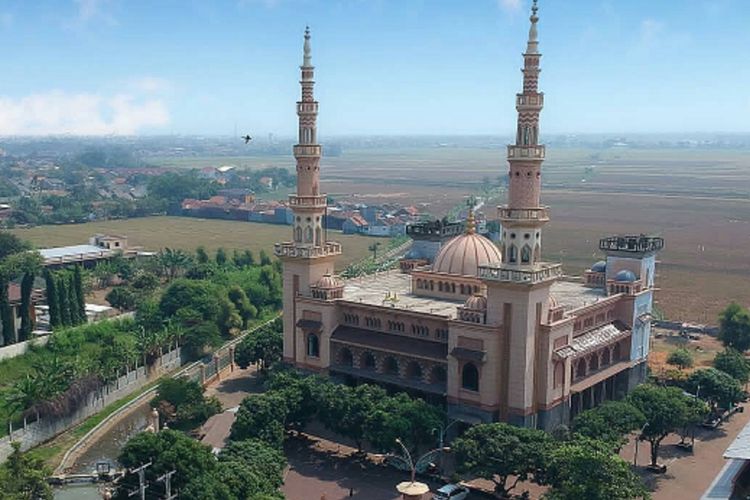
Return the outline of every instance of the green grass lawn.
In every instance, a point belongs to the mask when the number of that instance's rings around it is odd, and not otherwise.
[[[291,239],[291,226],[238,221],[215,220],[181,217],[160,216],[122,220],[102,221],[82,224],[42,226],[26,229],[14,229],[13,233],[40,248],[88,243],[88,238],[97,233],[113,233],[128,236],[130,246],[141,246],[147,250],[157,251],[166,247],[183,249],[192,251],[199,246],[203,246],[211,253],[221,246],[230,251],[234,249],[242,250],[251,249],[257,258],[261,249],[272,255],[274,243]],[[337,263],[337,268],[342,269],[349,263],[359,260],[368,255],[367,247],[372,243],[373,238],[357,235],[346,235],[330,230],[327,238],[343,243],[344,253]]]

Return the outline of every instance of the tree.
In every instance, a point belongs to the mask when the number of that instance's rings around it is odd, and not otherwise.
[[[77,292],[74,276],[69,272],[67,272],[62,275],[66,281],[66,289],[68,293],[68,301],[71,320],[71,325],[75,326],[81,324],[85,319],[85,313],[83,317],[80,316],[80,303],[78,297],[78,290]]]
[[[189,430],[203,423],[211,416],[221,411],[221,404],[214,398],[208,398],[204,397],[202,388],[198,382],[185,379],[175,379],[169,378],[162,381],[157,390],[157,394],[150,403],[152,407],[157,409],[165,422],[170,422],[170,427],[178,429]]]
[[[223,247],[219,247],[216,252],[215,261],[217,265],[222,266],[226,265],[227,261],[227,256],[226,251]]]
[[[713,363],[713,367],[730,375],[742,384],[746,384],[750,378],[750,367],[744,355],[740,352],[729,347],[715,356]]]
[[[261,250],[260,253],[260,265],[263,266],[271,265],[272,263],[271,259],[265,251],[266,250]]]
[[[189,359],[197,359],[204,355],[207,347],[216,347],[221,344],[221,335],[215,322],[206,321],[202,321],[186,328],[182,335],[182,344]]]
[[[244,265],[247,267],[253,266],[255,265],[255,261],[254,256],[251,250],[247,249],[244,252]]]
[[[220,303],[219,315],[217,321],[222,334],[225,336],[234,335],[241,329],[244,323],[243,319],[240,315],[232,301],[227,298],[223,298]]]
[[[670,353],[667,359],[667,363],[676,366],[681,369],[692,367],[694,362],[692,353],[688,350],[684,348],[678,348]]]
[[[172,470],[177,471],[172,478],[172,490],[182,491],[191,480],[212,473],[216,470],[217,463],[209,447],[201,443],[181,432],[172,430],[163,430],[158,433],[144,432],[138,434],[130,439],[121,450],[118,461],[124,468],[134,468],[151,461],[153,465],[146,469],[146,479],[152,484],[157,477]],[[138,483],[137,477],[128,474],[118,488],[116,498],[127,498],[128,491],[136,487]]]
[[[578,414],[573,421],[572,426],[573,432],[582,436],[603,441],[611,445],[613,450],[619,450],[627,441],[626,437],[629,433],[642,428],[647,421],[642,412],[626,401],[609,401]]]
[[[608,445],[587,439],[561,443],[549,455],[545,468],[545,482],[552,487],[543,497],[552,500],[628,500],[636,498],[650,499],[650,494],[638,476],[633,473],[629,464],[619,456],[612,453]]]
[[[651,453],[651,466],[657,466],[658,454],[661,441],[669,434],[678,430],[699,420],[693,398],[684,394],[681,389],[674,387],[665,387],[648,384],[642,384],[632,391],[626,400],[644,414],[647,423],[641,436],[650,443]]]
[[[525,481],[533,476],[541,474],[545,467],[545,459],[552,445],[551,437],[543,431],[533,429],[516,427],[505,423],[477,424],[462,436],[454,441],[451,447],[456,456],[456,462],[461,472],[468,473],[475,477],[480,477],[494,482],[496,494],[503,498],[507,497],[519,481]],[[508,481],[511,476],[515,476],[514,482],[508,485]]]
[[[78,300],[77,304],[78,312],[78,316],[83,324],[87,321],[86,310],[86,298],[83,283],[83,279],[82,275],[81,266],[77,265],[74,268],[74,280],[73,284],[76,291],[76,296]]]
[[[731,347],[741,352],[747,351],[750,347],[750,312],[749,310],[732,301],[719,315],[720,322],[719,337],[726,347]]]
[[[205,247],[201,246],[200,246],[196,248],[196,259],[197,263],[201,264],[205,264],[209,262],[209,257],[205,249]]]
[[[49,269],[45,269],[44,274],[46,286],[45,295],[46,293],[47,304],[49,309],[50,325],[55,328],[61,325],[61,314],[59,304],[59,297],[56,288],[56,281],[53,274]]]
[[[245,397],[237,413],[236,419],[231,429],[230,440],[237,441],[251,438],[260,440],[279,450],[283,444],[285,424],[288,414],[287,400],[277,392],[269,392],[262,394]]]
[[[131,310],[135,308],[137,301],[135,293],[125,286],[116,286],[104,297],[110,305],[122,311]]]
[[[385,451],[390,451],[396,448],[395,442],[397,438],[401,440],[407,448],[415,452],[421,447],[426,446],[430,448],[434,447],[436,437],[433,431],[439,428],[445,420],[445,416],[437,407],[433,406],[418,398],[413,398],[404,393],[400,393],[395,396],[383,398],[377,402],[376,408],[367,420],[365,434],[369,442],[378,449]]]
[[[158,288],[160,283],[158,276],[155,274],[144,270],[136,272],[136,273],[129,283],[132,288],[138,290],[148,293],[152,292]]]
[[[201,316],[203,320],[215,322],[219,312],[219,295],[216,285],[205,281],[199,281],[184,279],[177,279],[169,285],[162,295],[160,302],[160,308],[164,317],[167,318],[174,316],[180,309],[188,309],[196,312]]]
[[[279,449],[271,447],[266,443],[257,439],[247,439],[238,441],[232,441],[224,448],[219,456],[219,462],[239,462],[244,464],[253,472],[264,478],[272,484],[274,489],[279,488],[283,483],[283,474],[287,464],[285,456]]]
[[[158,302],[152,299],[150,300],[144,300],[140,302],[135,313],[135,321],[137,325],[147,332],[156,332],[164,329],[164,319],[159,308]]]
[[[20,306],[21,318],[21,324],[19,332],[19,341],[24,341],[29,339],[34,327],[32,320],[31,313],[32,304],[31,303],[31,295],[33,290],[34,278],[34,273],[25,273],[21,283],[21,302]]]
[[[258,312],[255,306],[252,304],[244,291],[241,287],[235,285],[229,288],[228,293],[228,299],[232,302],[243,321],[243,325],[246,329],[251,319],[256,317]]]
[[[182,250],[176,249],[165,248],[157,254],[157,259],[165,270],[165,274],[167,275],[168,281],[172,281],[189,267],[192,261],[191,256]]]
[[[262,328],[255,332],[248,334],[238,346],[235,355],[235,360],[240,367],[247,368],[250,364],[259,363],[261,371],[264,371],[273,364],[281,360],[281,356],[283,351],[283,338],[281,333],[273,322],[272,324]]]
[[[705,401],[709,404],[711,411],[715,413],[720,409],[729,409],[735,404],[742,400],[743,396],[743,392],[739,382],[726,372],[712,368],[708,368],[694,371],[689,377],[686,382],[686,389]]]
[[[55,275],[56,281],[56,288],[62,326],[72,326],[73,324],[70,307],[70,295],[68,292],[67,280],[64,272],[60,272]]]
[[[46,479],[51,472],[49,468],[42,459],[36,458],[20,451],[20,443],[12,441],[11,445],[13,449],[6,462],[0,468],[0,490],[3,500],[53,500],[53,492]]]

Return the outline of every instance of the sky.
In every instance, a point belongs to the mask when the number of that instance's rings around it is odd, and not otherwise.
[[[382,134],[510,134],[515,127],[514,94],[520,91],[522,56],[528,31],[530,0],[35,0],[0,0],[0,135],[38,135],[175,134],[228,135],[236,133],[295,135],[303,29],[310,24],[319,111],[319,136]],[[539,38],[542,55],[541,89],[545,94],[541,133],[750,132],[750,0],[540,0]]]

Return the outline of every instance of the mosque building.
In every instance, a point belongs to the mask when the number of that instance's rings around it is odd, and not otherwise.
[[[284,361],[301,369],[355,382],[369,382],[412,393],[446,406],[450,417],[470,423],[498,421],[545,429],[568,423],[575,414],[606,400],[620,398],[645,378],[650,338],[656,255],[663,247],[663,238],[640,235],[611,236],[599,241],[599,250],[606,256],[581,277],[562,276],[561,265],[542,260],[542,233],[551,213],[541,202],[541,173],[546,147],[539,142],[539,117],[545,97],[538,89],[540,58],[537,35],[538,11],[535,1],[524,59],[522,92],[516,95],[517,127],[515,143],[507,147],[509,186],[507,205],[497,208],[502,230],[500,246],[476,232],[472,212],[463,224],[423,223],[408,228],[414,244],[398,270],[345,280],[334,275],[334,262],[342,251],[341,244],[325,239],[326,196],[319,188],[321,147],[317,142],[318,103],[313,96],[314,77],[309,30],[305,32],[301,76],[302,98],[297,104],[299,143],[293,147],[297,165],[297,193],[288,199],[294,214],[292,241],[275,245],[275,254],[283,261]]]

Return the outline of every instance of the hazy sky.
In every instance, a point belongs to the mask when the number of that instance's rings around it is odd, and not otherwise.
[[[0,0],[0,134],[54,134],[155,133],[231,134],[236,126],[239,133],[294,135],[303,29],[309,23],[313,33],[313,61],[316,66],[316,96],[320,102],[319,136],[347,134],[511,134],[515,126],[514,94],[521,88],[521,56],[528,32],[528,0]],[[541,132],[613,132],[750,131],[750,0],[540,0],[541,89],[547,94]]]

